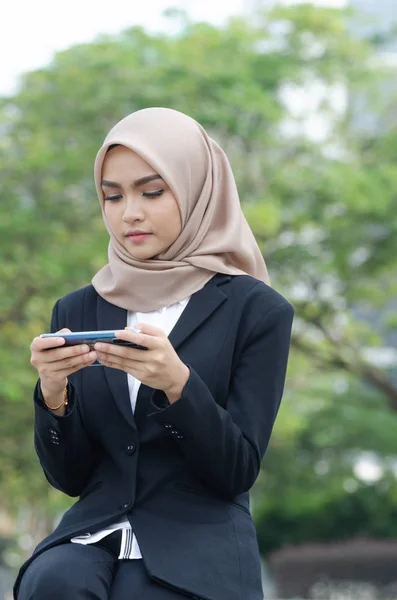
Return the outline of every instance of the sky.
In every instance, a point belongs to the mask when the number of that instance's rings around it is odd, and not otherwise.
[[[243,14],[259,4],[270,4],[275,0],[206,0],[105,0],[101,2],[97,0],[69,0],[63,2],[51,0],[11,0],[2,12],[2,34],[0,38],[0,96],[14,92],[18,75],[24,72],[36,69],[50,62],[54,53],[78,43],[89,42],[101,33],[116,33],[121,30],[134,25],[141,25],[151,31],[169,31],[173,24],[162,16],[163,11],[171,6],[184,8],[193,20],[204,20],[219,25],[232,15]],[[343,6],[347,0],[311,0],[317,4],[336,6]],[[289,3],[299,3],[301,0],[282,0]]]

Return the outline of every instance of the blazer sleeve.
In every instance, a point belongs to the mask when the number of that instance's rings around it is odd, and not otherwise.
[[[284,389],[294,309],[285,301],[271,308],[254,326],[248,338],[232,377],[226,409],[216,403],[209,389],[196,372],[190,367],[190,377],[183,390],[181,398],[174,403],[150,415],[162,425],[177,442],[195,475],[217,494],[230,500],[251,488],[259,474],[261,462],[267,448]],[[151,401],[157,408],[162,407],[164,393],[156,390]]]
[[[52,486],[70,496],[78,496],[86,485],[94,464],[94,450],[93,445],[83,425],[76,390],[72,384],[68,382],[68,410],[65,416],[58,416],[53,413],[45,406],[41,391],[39,379],[34,392],[34,441],[36,452],[45,475],[47,479]],[[59,300],[53,308],[51,323],[51,332],[56,332],[61,328],[58,316]]]

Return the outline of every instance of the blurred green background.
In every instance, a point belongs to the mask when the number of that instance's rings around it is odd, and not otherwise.
[[[296,315],[285,395],[268,452],[251,498],[259,541],[270,581],[276,578],[280,551],[306,548],[311,565],[320,547],[345,548],[359,540],[381,558],[380,542],[394,554],[390,576],[362,575],[353,567],[335,580],[374,582],[373,597],[397,597],[397,566],[397,445],[397,60],[388,60],[395,30],[388,34],[354,13],[305,4],[256,11],[221,26],[192,22],[184,11],[170,10],[167,17],[177,23],[172,34],[152,33],[139,26],[58,52],[47,66],[25,74],[16,94],[0,98],[0,384],[0,535],[3,564],[14,570],[53,526],[70,501],[46,483],[34,452],[32,437],[32,391],[37,375],[29,363],[31,338],[48,330],[52,305],[60,296],[86,284],[107,259],[107,238],[93,184],[92,169],[94,157],[108,129],[124,115],[144,107],[165,106],[184,111],[199,121],[228,153],[237,181],[243,208],[268,264],[273,286],[293,303]],[[340,598],[311,584],[305,588],[311,597]],[[288,591],[279,580],[279,592],[291,598],[300,591]],[[344,562],[359,554],[355,545]],[[320,574],[332,578],[324,563]]]

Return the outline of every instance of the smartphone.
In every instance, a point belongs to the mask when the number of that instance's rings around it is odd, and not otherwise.
[[[93,351],[95,342],[109,343],[142,350],[148,350],[147,347],[132,343],[115,337],[115,330],[104,330],[102,331],[87,331],[81,332],[40,334],[40,338],[50,338],[61,337],[65,339],[65,346],[69,346],[83,344],[87,344]],[[129,330],[135,333],[141,333],[139,329],[133,328]],[[97,361],[89,366],[102,366]]]

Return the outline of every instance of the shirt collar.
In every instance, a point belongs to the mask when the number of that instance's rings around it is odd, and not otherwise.
[[[186,298],[176,302],[171,305],[160,308],[152,312],[156,313],[156,312],[161,314],[168,310],[169,308],[174,307],[178,307],[185,308],[187,304],[190,299],[190,296]]]
[[[190,299],[190,296],[186,298],[177,302],[180,306],[185,307]]]

